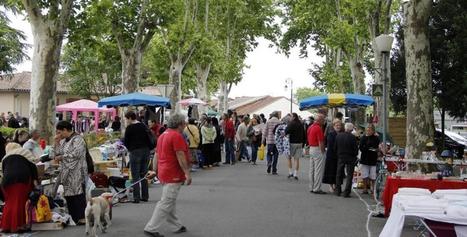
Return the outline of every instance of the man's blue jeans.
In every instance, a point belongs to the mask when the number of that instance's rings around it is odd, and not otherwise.
[[[257,158],[258,148],[258,144],[252,143],[251,146],[252,151],[252,155],[251,158],[252,162],[256,162]]]
[[[242,140],[239,144],[240,148],[240,155],[239,159],[242,160],[240,159],[247,158],[245,159],[250,160],[250,155],[249,157],[247,146],[247,142],[243,141]]]
[[[235,163],[235,158],[234,141],[231,139],[225,139],[225,163]]]
[[[273,173],[277,173],[278,154],[278,152],[277,148],[275,144],[267,144],[267,166],[268,164],[267,172],[270,173],[271,171],[271,167]]]

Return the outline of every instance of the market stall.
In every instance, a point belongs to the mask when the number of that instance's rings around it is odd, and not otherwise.
[[[150,95],[138,92],[133,93],[114,96],[105,98],[98,101],[98,106],[101,107],[103,106],[112,107],[139,106],[154,106],[161,107],[170,108],[170,102],[168,98]]]
[[[348,107],[369,106],[374,104],[374,100],[371,96],[356,94],[349,94],[337,93],[335,94],[330,94],[310,97],[304,99],[299,102],[299,106],[300,110],[304,110],[312,108],[316,108],[325,106],[326,107]]]
[[[82,99],[80,100],[69,103],[56,106],[56,111],[59,112],[71,112],[72,114],[72,120],[75,122],[79,121],[78,120],[78,113],[81,112],[87,112],[94,113],[94,130],[97,131],[99,122],[100,113],[104,113],[111,114],[113,119],[116,115],[116,110],[113,108],[107,108],[102,106],[98,106],[98,103],[95,102],[90,100]]]
[[[448,189],[467,189],[467,182],[460,180],[453,180],[445,179],[439,180],[428,177],[410,178],[399,178],[391,176],[387,178],[383,195],[384,204],[385,212],[385,216],[388,217],[391,211],[392,204],[393,200],[393,196],[397,193],[400,188],[410,187],[413,188],[424,188],[429,190],[433,192],[437,190]]]
[[[113,142],[109,142],[101,146],[90,151],[98,170],[104,171],[107,176],[118,176],[118,168],[123,168],[125,165],[126,149],[120,141],[115,141]],[[138,106],[147,106],[165,108],[170,108],[170,101],[168,98],[150,95],[138,92],[126,94],[104,98],[98,101],[98,106],[115,107]],[[161,112],[162,116],[164,114],[162,110]],[[120,173],[124,173],[122,169]]]
[[[401,236],[402,231],[406,217],[415,218],[420,224],[418,230],[423,231],[419,236],[426,236],[423,232],[428,233],[431,236],[441,236],[445,237],[456,236],[466,236],[467,232],[467,189],[447,189],[434,191],[433,194],[430,189],[414,188],[401,188],[398,193],[394,197],[392,201],[393,210],[382,231],[379,236],[382,237],[397,237]],[[434,185],[430,188],[437,188]]]
[[[138,92],[131,93],[115,96],[105,98],[98,101],[98,106],[116,107],[137,106],[141,106],[152,107],[154,110],[153,112],[157,112],[155,110],[156,106],[162,109],[157,113],[161,116],[158,120],[163,122],[164,108],[171,109],[170,101],[168,98],[150,95]]]

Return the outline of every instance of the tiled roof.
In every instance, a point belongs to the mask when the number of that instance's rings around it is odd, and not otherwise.
[[[228,105],[229,109],[235,110],[240,107],[253,103],[266,97],[268,96],[251,97],[245,96],[243,97],[236,97],[234,100],[230,101],[229,101]]]
[[[229,107],[230,109],[234,109],[237,113],[239,115],[251,114],[256,111],[273,103],[278,100],[282,98],[283,97],[262,96],[260,97],[250,97],[250,99],[249,100],[245,100],[241,103],[233,103],[236,104],[240,104],[240,106],[233,107]]]
[[[6,91],[27,92],[25,93],[30,92],[31,78],[31,72],[20,72],[22,73],[18,73],[9,75],[1,75],[0,78],[0,91]],[[65,84],[59,81],[58,83],[57,81],[57,92],[60,93],[68,93],[68,89],[66,88]]]

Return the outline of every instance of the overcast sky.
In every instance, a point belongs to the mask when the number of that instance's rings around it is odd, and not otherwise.
[[[263,39],[258,39],[259,43],[258,47],[253,51],[248,53],[246,63],[250,67],[244,69],[244,79],[237,85],[232,88],[229,97],[273,95],[274,96],[290,96],[290,90],[285,91],[285,78],[291,78],[293,81],[294,88],[303,87],[312,87],[313,80],[307,71],[312,67],[312,63],[318,63],[323,62],[321,58],[316,56],[313,51],[309,51],[309,58],[299,58],[299,51],[297,48],[293,49],[289,57],[282,54],[276,54],[276,48],[268,48],[269,42]],[[29,23],[22,17],[16,16],[9,14],[12,27],[22,30],[27,37],[27,42],[31,45],[28,53],[32,58],[32,35]],[[21,64],[16,66],[17,71],[31,71],[31,61],[25,61]]]

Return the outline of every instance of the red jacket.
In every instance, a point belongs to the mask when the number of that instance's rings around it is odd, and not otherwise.
[[[225,121],[224,126],[224,135],[226,139],[234,139],[235,137],[235,131],[233,123],[231,119],[229,119]]]

